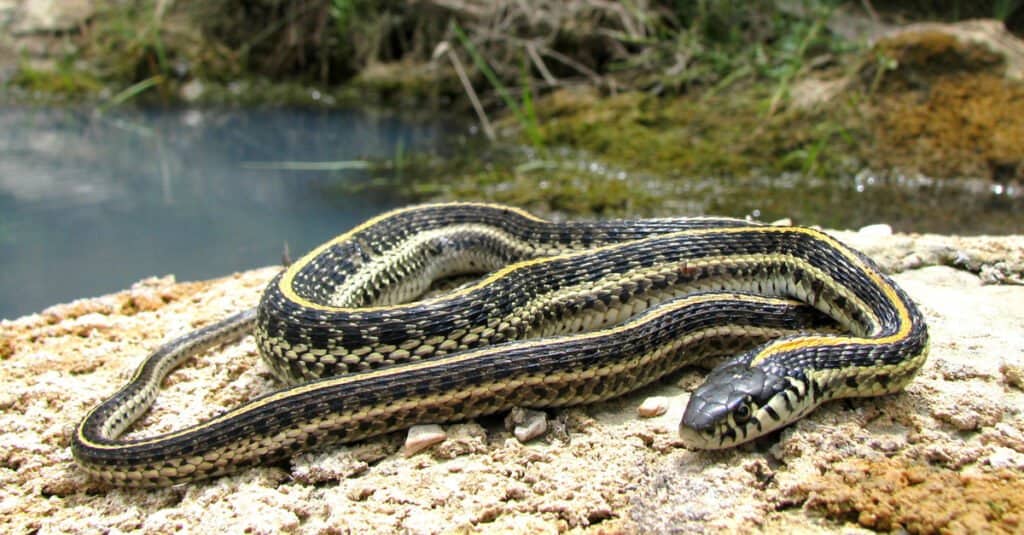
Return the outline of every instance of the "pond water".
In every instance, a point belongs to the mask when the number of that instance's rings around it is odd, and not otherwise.
[[[381,179],[357,164],[363,160],[386,161],[412,151],[444,152],[447,145],[466,153],[473,144],[461,143],[465,127],[442,119],[427,121],[367,112],[282,109],[221,111],[187,110],[120,110],[100,115],[84,111],[5,109],[0,116],[0,318],[15,318],[61,302],[118,291],[147,276],[174,274],[179,281],[204,279],[280,262],[286,243],[293,259],[335,235],[380,212],[413,201],[401,183]],[[793,176],[752,179],[657,180],[612,169],[563,153],[563,161],[603,180],[629,180],[630,187],[651,188],[664,201],[662,212],[680,215],[716,214],[769,220],[790,216],[798,224],[818,224],[830,228],[852,228],[885,221],[898,230],[966,234],[1024,232],[1024,197],[1016,186],[974,181],[937,182],[917,177],[878,178],[866,172],[848,180],[816,180]],[[329,162],[325,169],[304,168],[307,162]]]
[[[179,281],[210,278],[246,269],[280,263],[286,242],[293,258],[367,218],[404,202],[379,191],[326,194],[341,183],[367,181],[370,173],[359,169],[329,172],[267,168],[261,161],[342,161],[394,157],[397,150],[430,150],[449,130],[442,121],[422,122],[358,112],[297,110],[257,110],[218,112],[191,110],[120,111],[101,115],[72,110],[10,110],[0,111],[0,318],[12,318],[80,297],[96,296],[122,289],[147,276],[174,274]]]

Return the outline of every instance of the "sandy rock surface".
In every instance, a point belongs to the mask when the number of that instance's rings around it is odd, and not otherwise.
[[[931,327],[931,356],[918,377],[903,393],[885,398],[832,402],[790,428],[746,447],[715,453],[688,451],[677,442],[674,432],[691,389],[701,381],[702,371],[685,372],[619,400],[549,413],[548,433],[524,446],[505,429],[501,416],[445,426],[447,440],[412,456],[401,454],[404,432],[296,457],[288,463],[254,469],[210,481],[157,490],[119,490],[91,480],[72,463],[69,435],[87,410],[121,385],[148,351],[168,340],[254,304],[276,268],[259,269],[213,281],[176,284],[172,277],[148,279],[121,293],[54,306],[38,314],[0,323],[0,532],[174,532],[198,526],[206,533],[435,532],[685,532],[711,530],[832,531],[880,530],[1022,532],[1024,522],[1024,287],[1015,284],[1024,269],[1024,237],[980,238],[892,235],[874,230],[836,234],[876,258],[919,303]],[[169,377],[155,407],[130,431],[134,437],[158,433],[193,423],[277,387],[249,339],[195,358]],[[650,396],[666,396],[669,410],[660,417],[638,419],[637,408]]]

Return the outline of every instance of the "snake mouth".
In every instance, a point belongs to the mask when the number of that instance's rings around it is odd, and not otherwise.
[[[726,449],[738,443],[734,437],[738,436],[735,430],[722,425],[711,427],[704,429],[696,429],[681,422],[678,430],[679,438],[688,449],[705,450],[717,450]]]

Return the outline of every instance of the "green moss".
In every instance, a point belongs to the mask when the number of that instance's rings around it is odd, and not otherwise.
[[[357,104],[365,104],[368,99],[373,102],[382,104],[391,103],[407,104],[412,103],[428,103],[427,108],[440,109],[440,100],[443,96],[455,94],[461,90],[454,73],[437,69],[435,65],[402,61],[404,62],[380,63],[370,65],[363,69],[352,79],[342,86],[343,91],[351,97],[351,101]]]
[[[905,32],[883,39],[876,45],[874,53],[884,61],[869,63],[862,76],[872,79],[872,90],[891,92],[914,90],[927,87],[937,78],[958,73],[988,73],[1000,75],[1005,62],[1004,58],[982,45],[959,39],[947,31],[927,31]]]
[[[98,93],[103,87],[103,83],[90,73],[80,71],[75,66],[74,58],[69,57],[48,68],[43,68],[23,63],[8,83],[12,86],[20,89],[33,97],[50,97],[81,99]]]
[[[750,89],[727,96],[659,98],[637,93],[618,95],[593,106],[585,97],[579,107],[566,107],[565,96],[557,98],[553,107],[547,107],[548,100],[539,106],[544,136],[553,144],[570,146],[587,151],[612,163],[671,177],[702,176],[743,176],[753,173],[777,174],[788,171],[810,172],[833,176],[856,171],[858,162],[848,156],[856,153],[857,142],[863,135],[854,103],[843,104],[828,111],[788,110],[773,114],[769,113],[769,96],[764,90]]]
[[[539,213],[557,212],[562,214],[606,217],[650,213],[657,201],[649,191],[637,188],[632,183],[580,169],[559,168],[553,161],[527,172],[505,169],[463,175],[435,191],[442,198],[490,201],[525,207]]]
[[[661,205],[659,179],[652,176],[640,177],[615,168],[610,168],[580,153],[543,150],[539,151],[511,149],[507,146],[481,146],[474,141],[457,149],[457,155],[446,159],[422,154],[397,154],[393,162],[378,162],[371,171],[376,178],[355,185],[349,181],[328,184],[325,193],[327,197],[349,195],[355,190],[364,193],[378,191],[391,197],[399,194],[404,202],[457,200],[495,202],[521,206],[539,214],[555,214],[587,217],[596,216],[612,217],[632,215],[653,215]],[[638,180],[644,182],[644,187],[638,188]],[[395,161],[401,162],[397,170]]]

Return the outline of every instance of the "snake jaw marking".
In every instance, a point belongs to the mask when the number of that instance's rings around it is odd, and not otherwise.
[[[90,475],[120,486],[163,486],[207,478],[288,457],[303,449],[359,440],[416,425],[464,420],[517,407],[560,407],[606,400],[647,385],[689,364],[731,356],[694,394],[680,425],[680,436],[693,447],[720,448],[740,443],[801,418],[820,403],[840,397],[880,395],[901,390],[925,361],[928,337],[923,317],[908,296],[868,259],[820,231],[798,227],[772,227],[729,218],[689,218],[552,223],[513,208],[472,202],[410,207],[378,216],[307,253],[270,282],[256,310],[246,311],[169,342],[148,355],[125,386],[86,415],[70,441],[75,461]],[[253,333],[262,357],[286,387],[192,426],[159,435],[127,440],[120,436],[151,407],[167,374],[195,354]],[[490,272],[480,280],[434,296],[422,297],[438,278]]]

